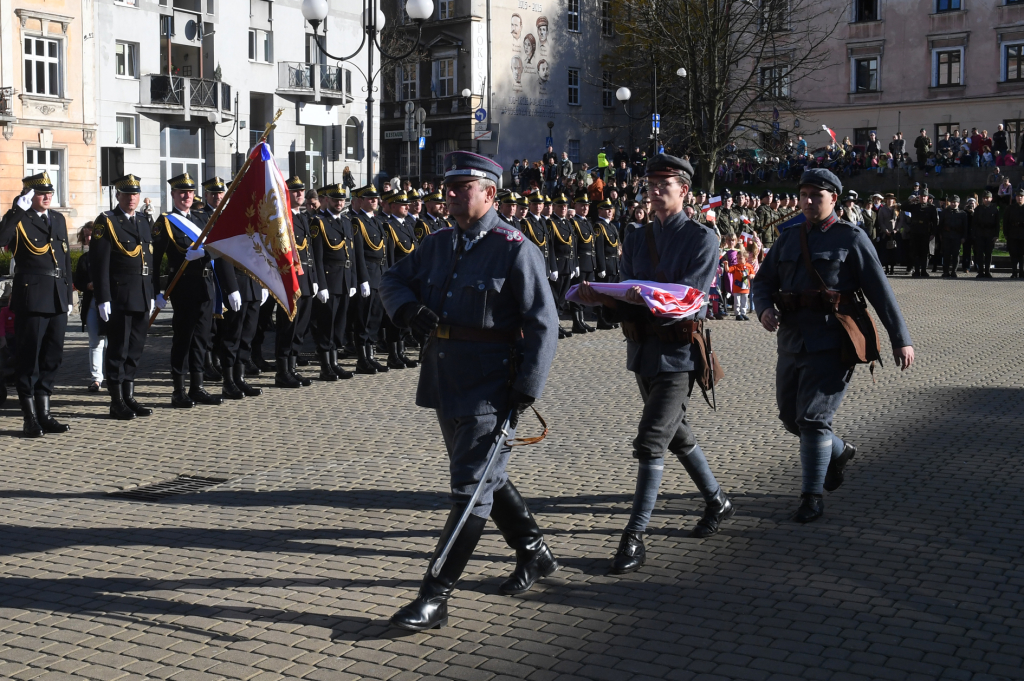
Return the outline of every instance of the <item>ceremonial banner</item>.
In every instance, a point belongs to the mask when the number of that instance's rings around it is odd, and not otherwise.
[[[678,319],[694,315],[704,304],[703,293],[694,288],[678,284],[634,280],[618,283],[604,283],[596,282],[590,284],[595,291],[625,302],[627,292],[635,286],[640,286],[640,294],[651,313],[658,317]],[[579,285],[572,285],[566,295],[566,301],[584,304],[578,294]]]
[[[290,319],[294,318],[297,301],[301,294],[297,277],[302,271],[295,243],[289,197],[283,176],[278,168],[266,142],[261,142],[250,153],[250,164],[213,228],[207,236],[205,248],[217,257],[222,257],[260,282],[286,311]]]

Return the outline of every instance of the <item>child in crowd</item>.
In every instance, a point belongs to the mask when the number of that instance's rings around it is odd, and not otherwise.
[[[729,271],[733,279],[732,289],[734,304],[734,310],[737,321],[750,321],[747,315],[750,287],[755,271],[754,267],[748,260],[748,253],[744,250],[736,251],[737,260],[736,264],[729,267]]]
[[[723,295],[723,300],[728,301],[732,296],[733,276],[730,271],[730,268],[737,263],[737,237],[732,234],[727,234],[722,241],[722,253],[720,257],[720,261],[721,269],[723,273],[720,279],[720,289]],[[736,302],[733,300],[733,307]]]

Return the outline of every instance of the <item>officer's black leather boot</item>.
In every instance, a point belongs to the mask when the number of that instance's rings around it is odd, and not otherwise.
[[[39,424],[46,433],[62,433],[67,432],[71,429],[69,425],[59,423],[50,415],[50,395],[35,395],[36,417]]]
[[[400,370],[406,368],[406,366],[399,356],[398,351],[398,342],[393,342],[389,344],[389,355],[387,361],[387,368],[392,369]]]
[[[203,375],[206,380],[213,382],[219,381],[222,379],[222,375],[215,365],[212,352],[208,351],[205,356]]]
[[[839,457],[829,463],[824,483],[824,489],[831,492],[837,490],[842,484],[844,480],[844,474],[845,468],[849,461],[853,459],[857,451],[856,447],[851,444],[844,441],[844,447],[842,452]]]
[[[574,333],[585,334],[587,331],[583,321],[583,314],[581,310],[573,310],[572,315],[573,320],[572,331]]]
[[[596,328],[591,326],[586,323],[585,316],[585,309],[581,309],[578,311],[580,323],[586,332],[595,332]]]
[[[223,402],[220,397],[212,395],[205,390],[203,383],[204,373],[201,371],[190,373],[190,387],[188,392],[188,396],[194,403],[209,405],[219,405]]]
[[[235,385],[247,397],[262,396],[262,389],[257,387],[252,386],[245,381],[245,368],[243,363],[236,363],[233,368],[233,373],[232,377]]]
[[[646,556],[645,547],[643,541],[643,532],[625,530],[610,569],[612,574],[623,574],[635,571],[644,565]]]
[[[297,358],[295,355],[291,355],[288,360],[288,364],[290,373],[299,382],[301,386],[306,387],[311,386],[312,380],[297,372],[296,368],[297,364]]]
[[[545,542],[538,526],[525,502],[510,480],[494,492],[492,509],[490,516],[510,547],[516,550],[517,562],[516,567],[511,576],[499,587],[501,592],[508,595],[520,594],[529,590],[535,582],[554,573],[560,567]]]
[[[190,408],[194,406],[194,403],[187,393],[184,385],[186,377],[182,374],[172,373],[172,378],[174,387],[172,395],[172,407],[177,408]]]
[[[376,369],[370,362],[368,358],[371,356],[372,350],[372,346],[368,344],[357,347],[358,353],[356,368],[356,373],[361,374],[372,375],[377,373]]]
[[[330,364],[328,351],[318,351],[317,355],[319,359],[321,370],[318,379],[327,382],[333,382],[338,380],[338,376],[333,370]]]
[[[245,370],[247,375],[255,377],[261,375],[260,369],[258,368],[250,357],[245,363]]]
[[[389,368],[388,366],[377,361],[374,356],[374,344],[369,342],[366,346],[366,357],[371,366],[379,373],[389,372]]]
[[[699,520],[692,533],[692,537],[703,538],[711,536],[719,531],[721,521],[727,520],[734,515],[735,509],[730,499],[721,488],[707,505],[703,517]]]
[[[222,383],[222,395],[223,399],[240,400],[246,397],[239,387],[235,384],[231,373],[226,369],[223,374]]]
[[[278,357],[276,361],[277,369],[275,376],[275,386],[281,388],[300,388],[302,383],[294,376],[290,373],[288,357]]]
[[[260,371],[265,372],[271,371],[273,367],[269,363],[264,360],[262,353],[262,346],[254,343],[251,352],[251,361]]]
[[[818,519],[823,515],[824,508],[822,495],[816,494],[805,493],[801,495],[801,505],[791,519],[800,523],[808,523]]]
[[[347,380],[352,378],[354,374],[340,366],[338,363],[338,352],[335,348],[334,350],[329,351],[329,362],[332,369],[339,379]]]
[[[23,436],[30,438],[37,438],[44,436],[44,430],[37,420],[35,404],[32,397],[19,396],[19,401],[23,414],[24,419],[23,430]]]
[[[447,603],[454,587],[466,566],[481,536],[487,520],[471,514],[458,536],[436,578],[431,573],[431,568],[452,535],[465,506],[457,503],[451,511],[416,599],[400,609],[391,617],[390,622],[393,626],[410,631],[419,631],[446,626],[448,622]]]
[[[121,382],[122,390],[122,398],[127,407],[133,411],[136,416],[141,417],[149,416],[153,414],[153,409],[145,406],[136,401],[134,397],[134,381],[126,381]]]
[[[610,330],[614,328],[612,324],[606,321],[603,306],[597,306],[596,310],[597,320],[597,330]]]
[[[410,358],[406,355],[406,346],[404,342],[398,342],[398,353],[399,357],[407,368],[416,368],[418,365],[418,361]]]
[[[109,411],[111,417],[118,420],[133,420],[136,416],[133,410],[124,402],[122,387],[120,382],[108,380],[107,385],[111,400]]]

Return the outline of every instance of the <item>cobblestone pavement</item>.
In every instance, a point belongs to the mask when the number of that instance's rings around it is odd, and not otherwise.
[[[703,505],[678,462],[669,461],[642,571],[620,578],[605,574],[629,509],[635,472],[629,449],[641,405],[616,331],[563,340],[540,408],[553,428],[544,444],[517,450],[509,468],[565,567],[523,598],[502,597],[496,589],[514,556],[491,526],[453,599],[451,626],[432,633],[405,635],[387,629],[386,619],[415,592],[447,510],[445,462],[433,414],[413,407],[416,369],[284,392],[271,387],[263,397],[188,411],[170,410],[166,336],[153,338],[137,392],[158,410],[153,417],[126,424],[107,420],[105,396],[86,393],[84,335],[68,334],[69,354],[53,409],[72,424],[71,434],[24,441],[13,399],[0,414],[4,474],[0,488],[0,679],[116,678],[223,679],[662,679],[1024,679],[1021,438],[1024,282],[918,280],[893,281],[915,340],[919,362],[903,376],[888,361],[873,383],[866,369],[858,369],[836,423],[837,432],[861,447],[841,490],[826,496],[826,518],[807,527],[788,522],[800,487],[796,442],[777,422],[773,391],[774,339],[753,322],[722,321],[712,327],[728,375],[718,390],[718,413],[694,399],[693,424],[713,467],[740,510],[719,535],[703,541],[687,537]],[[108,497],[108,492],[172,478],[182,473],[228,480],[207,491],[149,503]]]

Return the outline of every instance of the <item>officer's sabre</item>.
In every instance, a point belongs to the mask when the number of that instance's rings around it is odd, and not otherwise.
[[[710,329],[705,329],[706,348],[707,354],[706,360],[710,371],[711,381],[712,407],[714,411],[717,411],[717,402],[715,392],[714,358],[714,354],[712,349]]]
[[[431,575],[437,578],[458,536],[468,519],[497,461],[501,450],[509,436],[512,418],[516,414],[516,410],[512,410],[504,421],[497,435],[487,458],[486,464],[480,480],[473,493],[453,532],[440,554],[431,567]]]

